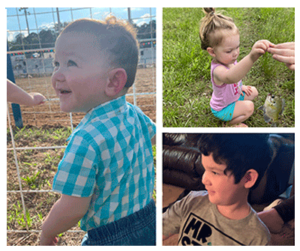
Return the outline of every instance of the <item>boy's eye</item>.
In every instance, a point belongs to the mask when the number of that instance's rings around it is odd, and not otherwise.
[[[69,60],[67,63],[67,66],[77,66],[77,65],[73,60]]]
[[[213,171],[211,172],[215,175],[218,175],[218,173]]]

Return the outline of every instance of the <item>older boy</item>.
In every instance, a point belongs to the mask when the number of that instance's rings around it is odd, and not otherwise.
[[[56,244],[57,240],[56,236],[72,227],[81,219],[81,228],[87,232],[82,245],[155,245],[155,223],[156,213],[155,206],[152,196],[154,184],[154,169],[151,140],[155,134],[156,128],[153,122],[136,107],[126,102],[125,95],[129,87],[133,84],[136,72],[138,59],[138,47],[135,33],[130,25],[118,20],[114,17],[108,17],[104,22],[87,19],[77,20],[65,28],[56,41],[54,62],[55,68],[52,78],[52,84],[60,100],[61,111],[70,112],[86,112],[85,116],[70,137],[64,156],[59,165],[53,184],[53,190],[62,193],[61,198],[56,202],[43,224],[40,242],[43,246]]]
[[[268,230],[259,219],[256,214],[247,201],[249,190],[258,184],[266,169],[271,159],[271,151],[268,142],[268,135],[260,134],[204,134],[199,141],[199,148],[202,154],[202,164],[205,171],[202,178],[202,181],[207,191],[202,191],[192,192],[182,200],[176,203],[165,212],[163,216],[163,234],[165,239],[172,235],[179,233],[178,238],[178,245],[267,245],[270,238]]]

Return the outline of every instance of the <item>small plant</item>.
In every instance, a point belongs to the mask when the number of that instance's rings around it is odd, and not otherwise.
[[[47,152],[45,153],[46,157],[44,160],[46,164],[47,163],[48,164],[53,162],[53,158],[50,154],[50,153]]]
[[[32,176],[28,176],[25,178],[22,177],[21,179],[25,181],[26,183],[30,188],[31,189],[36,189],[38,184],[38,178],[40,174],[40,171],[39,171],[34,175]]]
[[[32,227],[33,219],[31,218],[29,213],[27,209],[26,212],[26,219],[25,219],[22,207],[19,201],[17,201],[17,203],[12,205],[12,209],[8,210],[7,215],[7,221],[8,229],[10,229],[9,225],[13,224],[14,222],[22,229],[26,229],[27,227],[30,228]]]

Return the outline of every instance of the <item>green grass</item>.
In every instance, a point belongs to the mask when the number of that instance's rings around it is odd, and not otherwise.
[[[201,50],[198,32],[200,20],[204,15],[202,8],[163,8],[163,127],[220,127],[227,124],[212,116],[209,104],[212,92],[210,77],[210,66],[211,58],[206,51]],[[295,8],[224,8],[216,10],[228,16],[232,17],[240,31],[240,60],[250,52],[253,45],[257,40],[266,39],[276,44],[295,40],[295,23],[294,25]],[[265,127],[269,125],[264,122],[262,113],[256,109],[263,104],[268,93],[280,94],[286,100],[286,107],[278,126],[287,127],[294,127],[295,110],[294,89],[294,72],[289,70],[284,64],[273,60],[270,54],[266,53],[255,64],[243,80],[243,84],[254,86],[258,89],[259,95],[255,102],[255,110],[253,114],[245,123],[250,127]]]

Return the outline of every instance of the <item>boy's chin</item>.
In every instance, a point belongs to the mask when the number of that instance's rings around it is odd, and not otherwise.
[[[61,112],[62,111],[68,113],[83,112],[87,112],[81,107],[76,107],[65,104],[61,102],[60,105]]]
[[[71,110],[66,108],[62,106],[60,106],[61,111],[68,113],[73,112]]]
[[[215,196],[208,194],[208,198],[211,203],[214,204],[218,204],[216,200],[217,199],[213,197]]]
[[[77,112],[75,109],[69,107],[63,106],[61,103],[60,107],[61,111],[68,113]]]
[[[215,204],[217,204],[214,199],[213,201],[210,197],[209,199],[210,203]]]

